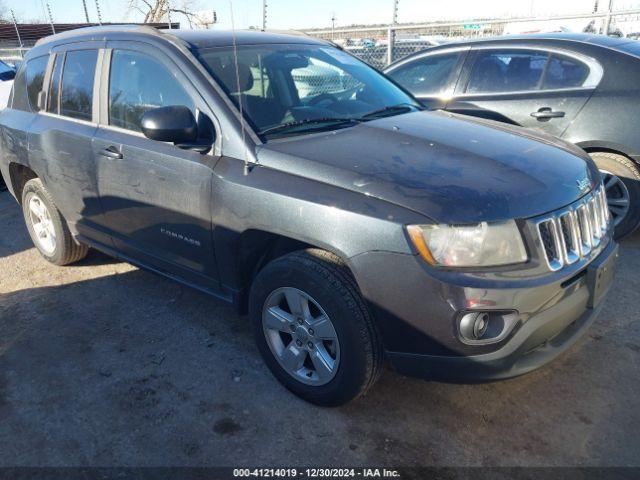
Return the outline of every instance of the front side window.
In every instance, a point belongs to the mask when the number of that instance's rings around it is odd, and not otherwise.
[[[341,50],[326,45],[273,44],[275,45],[241,46],[237,47],[237,65],[233,47],[202,48],[196,52],[198,58],[236,106],[241,106],[244,114],[257,132],[266,138],[307,133],[311,131],[345,128],[361,121],[371,120],[380,116],[403,113],[420,108],[417,102],[376,70]]]
[[[89,121],[92,119],[92,114],[94,79],[98,53],[97,50],[80,50],[76,51],[70,51],[66,53],[60,86],[59,103],[59,114],[65,116],[72,118]]]
[[[46,55],[47,56],[42,56],[29,61],[26,66],[26,72],[27,92],[30,105],[32,111],[38,111],[38,94],[42,91],[47,64],[50,56]]]
[[[109,89],[109,124],[120,128],[141,132],[141,119],[145,112],[151,109],[166,106],[185,106],[191,109],[195,116],[195,107],[193,101],[174,74],[153,58],[138,52],[126,50],[114,50],[112,54]]]
[[[537,90],[548,58],[545,52],[521,50],[490,50],[478,52],[472,69],[466,91],[468,93],[488,93],[526,91]]]
[[[389,73],[389,76],[413,94],[417,96],[434,95],[444,92],[449,84],[453,73],[461,55],[460,53],[452,53],[450,54],[441,54],[420,58],[408,64],[404,65]]]
[[[545,89],[555,89],[579,87],[583,85],[590,72],[589,67],[577,60],[568,57],[552,55],[546,73],[542,88]]]

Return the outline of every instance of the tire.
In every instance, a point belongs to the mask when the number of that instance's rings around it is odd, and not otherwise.
[[[622,155],[606,152],[595,152],[589,153],[599,169],[604,176],[610,210],[615,224],[614,237],[619,239],[633,232],[640,223],[640,172],[637,165],[630,159]],[[628,208],[621,207],[619,203],[623,200],[626,195],[628,199]],[[616,186],[616,177],[621,181]],[[612,202],[618,202],[615,206]]]
[[[23,213],[28,230],[34,245],[45,259],[51,263],[60,266],[72,264],[84,258],[88,252],[88,247],[77,243],[70,233],[68,226],[62,215],[55,205],[49,193],[40,180],[36,178],[29,181],[25,184],[22,195],[22,201]]]
[[[311,249],[292,253],[273,260],[259,272],[252,285],[249,301],[249,313],[258,348],[271,372],[287,389],[308,402],[322,406],[336,406],[344,404],[366,393],[379,377],[383,359],[383,352],[378,333],[353,276],[341,260],[337,256],[322,250]],[[276,343],[286,350],[301,352],[305,359],[298,373],[292,373],[284,367],[284,356],[277,356]],[[294,309],[288,306],[289,294],[298,295],[309,303],[308,316],[317,318],[308,321],[294,315]],[[275,318],[267,314],[275,307],[285,318],[283,330],[269,328],[262,318]],[[323,368],[316,368],[316,361],[322,349],[330,355],[334,366],[331,378]],[[324,321],[325,328],[312,329],[325,314],[334,330],[328,334],[328,325]],[[317,343],[308,348],[304,347],[304,341],[310,339]],[[335,337],[337,341],[317,340],[321,336],[326,339]],[[302,346],[294,345],[299,339],[303,337]],[[271,307],[272,302],[279,306]]]

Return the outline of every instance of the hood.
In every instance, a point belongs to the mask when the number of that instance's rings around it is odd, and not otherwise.
[[[273,140],[259,147],[258,160],[262,165],[385,200],[423,214],[440,223],[469,223],[531,217],[551,211],[572,203],[590,190],[600,180],[597,168],[583,151],[560,140],[508,125],[445,112],[436,111],[411,113],[381,119],[330,132]]]

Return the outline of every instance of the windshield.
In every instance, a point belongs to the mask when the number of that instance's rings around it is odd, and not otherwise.
[[[345,128],[361,121],[403,113],[420,108],[415,100],[374,69],[348,54],[334,47],[317,45],[253,45],[237,47],[238,57],[237,76],[232,47],[200,49],[196,52],[199,59],[205,67],[220,84],[238,107],[241,101],[245,116],[259,134],[267,138],[301,134],[321,130]]]

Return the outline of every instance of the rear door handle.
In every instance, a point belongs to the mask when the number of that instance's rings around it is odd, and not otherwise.
[[[537,111],[530,114],[533,117],[539,120],[547,120],[553,118],[561,118],[565,116],[565,112],[561,111],[554,111],[549,107],[542,107]]]
[[[120,152],[119,152],[117,148],[113,146],[104,149],[100,151],[100,155],[101,155],[108,158],[115,159],[122,159],[124,155]]]

